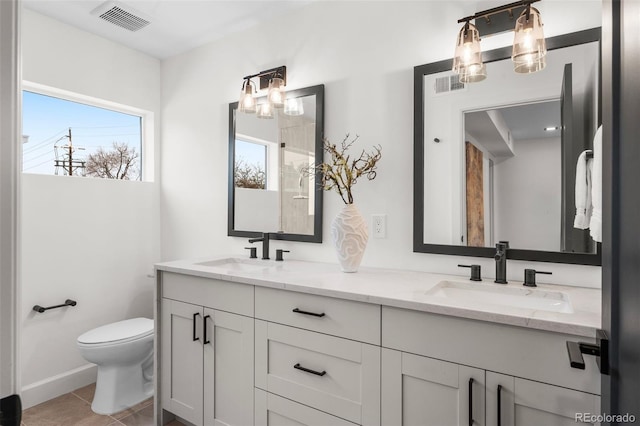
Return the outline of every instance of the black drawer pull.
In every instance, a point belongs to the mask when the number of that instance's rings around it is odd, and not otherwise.
[[[197,341],[200,339],[197,335],[197,332],[196,317],[201,314],[199,313],[195,313],[193,314],[192,327],[192,339],[193,341]]]
[[[210,340],[207,339],[207,319],[212,317],[210,315],[206,315],[203,319],[203,328],[204,340],[203,344],[207,344],[211,343]]]
[[[326,373],[326,371],[319,372],[314,370],[308,369],[304,367],[303,367],[298,363],[294,365],[293,368],[309,373],[319,376],[324,376]]]
[[[501,426],[501,400],[502,386],[498,384],[497,389],[497,426]]]
[[[468,403],[469,403],[468,424],[469,426],[473,426],[474,422],[473,417],[473,387],[474,379],[470,377],[468,386],[469,388],[469,398]]]
[[[324,317],[325,315],[325,313],[315,313],[301,310],[297,308],[293,308],[292,312],[302,314],[309,315],[317,317]]]

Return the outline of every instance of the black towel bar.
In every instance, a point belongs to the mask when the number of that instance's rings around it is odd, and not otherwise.
[[[42,313],[48,310],[68,306],[76,306],[77,302],[73,300],[69,299],[67,299],[64,304],[57,305],[48,307],[43,307],[39,305],[34,305],[33,310],[37,312]]]

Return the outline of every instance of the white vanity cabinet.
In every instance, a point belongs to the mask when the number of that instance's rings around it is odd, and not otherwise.
[[[297,419],[294,424],[336,424],[346,421],[361,425],[380,425],[380,305],[369,304],[313,295],[256,287],[256,309],[255,346],[256,350],[255,387],[266,392],[266,403],[256,404],[256,424],[290,424],[282,422],[282,418]],[[308,422],[301,421],[297,414],[306,408],[312,410]],[[327,423],[322,421],[325,414],[342,420]],[[294,403],[286,403],[276,397],[283,397]]]
[[[319,276],[313,285],[298,283],[312,263],[291,263],[281,272],[260,273],[256,278],[208,273],[182,266],[169,271],[159,268],[156,343],[157,425],[165,424],[176,416],[196,426],[354,426],[555,426],[576,425],[576,413],[600,413],[600,375],[594,357],[585,357],[585,370],[570,368],[566,346],[567,341],[595,342],[594,338],[578,337],[585,329],[573,329],[569,322],[557,324],[566,334],[522,325],[520,316],[472,310],[449,311],[450,307],[424,305],[417,301],[398,299],[424,291],[413,273],[407,277],[403,294],[392,287],[396,273],[384,277],[384,285],[376,287],[377,296],[362,294],[362,284],[382,279],[376,274],[341,275],[340,287],[329,290],[336,275]],[[424,312],[423,308],[437,308],[439,313]],[[415,281],[417,290],[409,291],[406,287]]]
[[[485,417],[485,374],[484,370],[389,349],[382,349],[382,425],[423,426],[434,426],[449,425],[454,426],[471,425],[470,418],[475,426],[483,426]]]
[[[253,287],[245,285],[184,275],[162,273],[162,289],[160,334],[161,394],[163,409],[195,425],[242,426],[253,424],[253,376],[254,352]]]
[[[486,371],[487,426],[506,426],[510,425],[519,426],[537,425],[566,426],[581,424],[593,424],[576,421],[576,413],[599,413],[600,403],[599,396],[566,388]]]
[[[407,426],[412,425],[536,426],[540,425],[553,426],[575,425],[576,413],[599,413],[600,376],[594,361],[587,359],[587,370],[577,370],[569,367],[565,344],[566,340],[576,340],[573,336],[400,309],[382,307],[382,393],[382,423]],[[500,387],[500,411],[498,411],[498,384]],[[469,378],[474,379],[470,386]]]

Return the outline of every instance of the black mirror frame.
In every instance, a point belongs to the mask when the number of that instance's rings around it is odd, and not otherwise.
[[[235,137],[236,123],[235,116],[239,102],[229,103],[229,133],[228,146],[229,152],[228,171],[228,236],[252,238],[261,236],[263,232],[270,232],[273,230],[250,231],[234,230],[235,208],[234,176],[235,152]],[[295,98],[316,95],[315,155],[316,160],[323,161],[324,113],[324,85],[317,85],[287,92],[287,98]],[[316,185],[315,192],[314,219],[314,234],[296,234],[280,232],[270,234],[271,239],[304,242],[322,243],[322,235],[323,189],[321,185]],[[320,182],[319,172],[316,176],[316,182]]]
[[[414,67],[414,165],[413,252],[493,258],[495,254],[495,249],[490,247],[473,247],[435,244],[424,244],[424,237],[424,130],[424,104],[423,100],[424,80],[425,75],[452,70],[452,59],[421,65]],[[510,259],[572,264],[595,265],[602,266],[601,244],[597,243],[597,253],[577,253],[516,249],[509,249],[507,257]],[[601,42],[601,29],[600,27],[549,38],[546,41],[548,51],[592,42]],[[511,46],[483,52],[483,58],[485,63],[507,59],[511,58]],[[600,94],[602,84],[600,80]]]

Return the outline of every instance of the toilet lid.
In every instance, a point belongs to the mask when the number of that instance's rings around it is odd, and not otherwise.
[[[146,318],[135,318],[105,325],[91,330],[78,337],[77,342],[87,344],[95,344],[104,343],[127,340],[133,340],[153,334],[154,324],[153,320]]]

